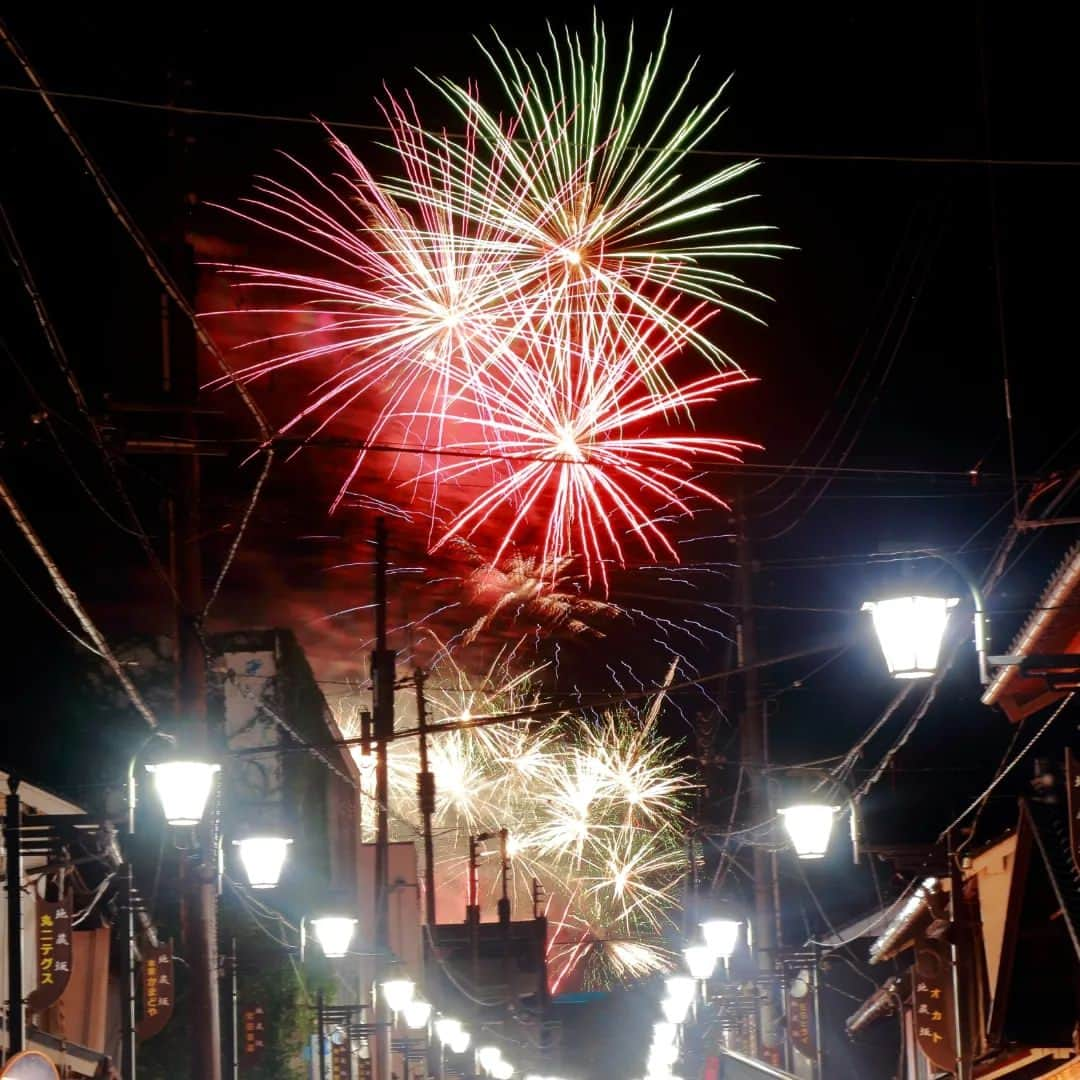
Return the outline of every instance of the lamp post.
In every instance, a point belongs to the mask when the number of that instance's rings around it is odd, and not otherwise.
[[[232,843],[237,846],[240,859],[248,879],[249,886],[253,889],[268,889],[276,887],[280,880],[291,839],[279,836],[260,835],[245,837]]]
[[[836,807],[820,803],[800,803],[778,810],[796,855],[803,860],[814,860],[823,858],[828,850]]]
[[[356,918],[334,915],[326,915],[310,920],[317,940],[327,959],[340,959],[347,955],[357,922]]]
[[[215,775],[220,771],[220,764],[188,759],[184,760],[170,760],[146,765],[147,771],[153,775],[156,790],[159,796],[166,821],[172,827],[195,827],[201,823],[213,785]]]
[[[894,678],[913,679],[929,677],[936,671],[940,650],[950,611],[960,602],[954,597],[908,595],[864,603],[863,610],[870,611],[890,673]],[[963,581],[971,597],[973,606],[974,635],[980,681],[983,686],[990,684],[989,630],[984,596],[978,582],[959,560],[935,550],[927,550],[925,554],[936,558],[948,565]]]

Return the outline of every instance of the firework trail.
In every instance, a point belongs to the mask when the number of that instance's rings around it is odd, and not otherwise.
[[[572,977],[596,985],[627,980],[670,965],[662,939],[685,872],[685,810],[692,787],[675,746],[658,735],[656,709],[644,714],[611,714],[594,723],[565,715],[541,726],[512,723],[433,735],[428,746],[437,791],[435,823],[437,886],[442,905],[463,903],[469,837],[483,831],[509,830],[512,900],[518,910],[531,908],[535,880],[548,897],[547,912],[551,924],[549,953],[554,984]],[[538,701],[534,687],[542,669],[507,675],[504,653],[480,680],[471,680],[450,660],[428,678],[429,708],[433,724],[519,710]],[[416,840],[420,823],[416,799],[417,747],[412,739],[390,743],[391,831],[395,839]],[[412,695],[402,696],[402,726],[411,726]],[[372,767],[357,753],[365,785],[373,784]],[[341,716],[344,731],[352,730],[348,714]],[[499,887],[491,878],[492,896]]]

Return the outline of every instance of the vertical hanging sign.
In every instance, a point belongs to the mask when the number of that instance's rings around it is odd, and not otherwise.
[[[935,1068],[950,1073],[956,1068],[955,1021],[950,950],[948,943],[941,939],[929,939],[921,934],[916,942],[916,963],[913,975],[914,987],[914,1010],[913,1021],[919,1048]]]
[[[38,898],[36,910],[36,957],[37,987],[29,996],[27,1002],[29,1009],[34,1012],[40,1012],[50,1007],[60,998],[69,981],[72,961],[71,925],[72,897],[69,891],[60,901],[54,902]]]
[[[259,1005],[252,1005],[243,1010],[241,1016],[241,1060],[243,1064],[254,1065],[262,1056],[265,1045],[265,1016],[263,1007]]]
[[[138,1037],[143,1040],[153,1037],[165,1027],[172,1015],[174,1003],[173,958],[172,942],[149,949],[144,954],[142,968],[143,1016],[136,1029]]]
[[[814,1023],[813,1006],[809,973],[800,971],[791,982],[788,993],[788,1026],[793,1047],[808,1059],[815,1060],[817,1055],[816,1034]]]
[[[1078,873],[1080,873],[1080,761],[1072,749],[1066,749],[1065,765],[1070,849],[1073,861]]]
[[[351,1052],[350,1041],[344,1031],[335,1031],[331,1037],[331,1074],[332,1080],[352,1080],[351,1069]]]

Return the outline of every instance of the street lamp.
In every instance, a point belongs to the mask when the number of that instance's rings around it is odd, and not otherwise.
[[[418,998],[414,998],[405,1004],[402,1010],[402,1016],[407,1027],[414,1030],[426,1027],[431,1013],[432,1007],[430,1003]]]
[[[478,1065],[490,1074],[493,1073],[493,1066],[498,1062],[502,1060],[501,1050],[496,1046],[490,1045],[485,1045],[477,1049],[476,1058]]]
[[[715,958],[725,961],[729,961],[736,950],[741,923],[739,921],[725,918],[715,918],[701,923],[702,934],[706,945],[710,950]]]
[[[693,999],[671,997],[664,997],[660,1004],[663,1015],[666,1021],[673,1024],[682,1024],[685,1020]]]
[[[784,808],[779,811],[797,856],[801,859],[807,860],[823,858],[827,851],[835,812],[835,808],[829,805],[805,803]]]
[[[278,885],[291,839],[277,836],[250,836],[234,842],[239,850],[239,855],[251,888],[256,889],[274,888]]]
[[[511,1080],[515,1071],[511,1063],[503,1059],[494,1063],[490,1071],[492,1077],[496,1080]]]
[[[439,1017],[434,1022],[434,1029],[437,1036],[442,1044],[452,1044],[453,1040],[463,1029],[460,1021],[447,1017]]]
[[[685,975],[674,975],[665,979],[665,988],[668,998],[677,1001],[685,1001],[687,1007],[695,999],[697,987],[695,979]]]
[[[153,774],[156,789],[162,804],[164,815],[168,824],[177,827],[190,827],[200,824],[213,784],[214,776],[220,769],[219,764],[190,760],[174,760],[146,765],[147,771]]]
[[[920,679],[932,676],[937,668],[941,645],[951,609],[959,603],[958,598],[951,598],[914,595],[864,603],[862,610],[870,612],[875,630],[891,676],[898,679]]]
[[[447,1044],[452,1053],[457,1054],[463,1054],[468,1050],[471,1040],[471,1035],[467,1030],[461,1029],[451,1037]]]
[[[383,997],[391,1011],[396,1014],[400,1012],[413,1000],[415,992],[415,984],[411,979],[403,978],[396,978],[382,982]]]
[[[678,1036],[678,1028],[676,1024],[665,1021],[656,1021],[653,1025],[653,1033],[652,1046],[671,1046],[676,1044]]]
[[[686,947],[683,951],[688,970],[692,978],[699,981],[709,980],[715,969],[717,956],[710,947],[706,945],[693,945]]]
[[[325,916],[311,920],[315,935],[327,959],[338,959],[346,956],[352,939],[357,919],[339,916]]]

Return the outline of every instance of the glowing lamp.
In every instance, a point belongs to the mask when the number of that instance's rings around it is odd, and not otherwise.
[[[681,975],[676,975],[665,978],[665,987],[668,998],[679,1001],[685,1001],[687,1006],[694,1001],[697,991],[695,979],[689,976]]]
[[[178,827],[198,825],[202,818],[213,784],[214,775],[221,767],[216,764],[189,760],[185,761],[171,761],[146,765],[147,771],[153,774],[155,786],[162,804],[164,815],[169,825]]]
[[[470,1032],[462,1029],[451,1038],[448,1044],[452,1053],[457,1054],[463,1054],[468,1050],[471,1040]]]
[[[415,984],[411,979],[403,978],[389,979],[382,983],[382,992],[387,1005],[394,1014],[402,1011],[414,998]]]
[[[676,1024],[665,1021],[658,1021],[653,1023],[653,1035],[652,1046],[667,1046],[676,1044],[678,1031]]]
[[[407,1027],[414,1030],[424,1028],[427,1024],[431,1014],[432,1007],[430,1003],[421,999],[414,998],[402,1008],[402,1016]]]
[[[460,1021],[447,1017],[438,1017],[433,1024],[436,1035],[443,1044],[451,1044],[456,1036],[462,1031],[462,1025]]]
[[[479,1066],[489,1073],[492,1073],[493,1066],[502,1059],[501,1051],[497,1046],[489,1045],[477,1048],[476,1059]]]
[[[329,959],[341,958],[347,955],[357,921],[355,918],[336,916],[326,916],[312,920],[312,927],[325,956]]]
[[[495,1063],[490,1071],[494,1080],[511,1080],[514,1074],[514,1067],[506,1060],[501,1059]]]
[[[890,673],[895,679],[914,679],[930,677],[935,672],[950,610],[959,602],[957,598],[911,596],[864,603],[862,610],[869,611]]]
[[[291,839],[273,836],[251,836],[234,842],[239,849],[239,853],[250,887],[254,889],[275,888],[279,882]]]
[[[688,970],[693,978],[699,980],[706,980],[711,977],[715,969],[717,956],[708,945],[694,945],[686,947],[683,951]]]
[[[735,920],[723,918],[707,920],[701,924],[702,933],[706,945],[715,957],[726,961],[730,959],[734,953],[736,948],[741,924]]]
[[[673,1024],[682,1024],[685,1020],[691,1003],[689,999],[666,997],[660,1003],[663,1016],[666,1021]]]
[[[828,848],[835,810],[832,806],[820,804],[801,804],[782,809],[779,811],[795,852],[800,859],[818,859],[824,857]]]
[[[648,1060],[650,1067],[656,1065],[671,1067],[677,1061],[680,1053],[676,1044],[658,1045],[654,1043],[649,1052]]]

